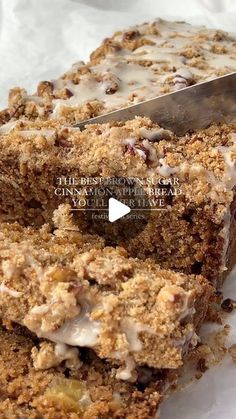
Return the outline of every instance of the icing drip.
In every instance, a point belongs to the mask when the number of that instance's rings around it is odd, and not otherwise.
[[[157,129],[146,129],[145,127],[141,127],[143,128],[140,128],[139,132],[141,136],[147,139],[151,142],[157,142],[163,140],[168,140],[171,138],[172,134],[173,133],[169,130],[161,128]]]
[[[98,343],[99,339],[99,335],[101,327],[100,322],[95,321],[91,319],[90,314],[90,309],[89,304],[83,303],[82,310],[79,316],[73,319],[66,321],[58,330],[53,332],[47,333],[44,337],[48,338],[53,341],[59,343],[64,343],[72,346],[93,347]]]
[[[1,283],[0,286],[0,293],[5,293],[11,296],[12,297],[17,298],[21,297],[23,293],[21,292],[16,291],[9,288],[3,283]]]
[[[127,317],[127,318],[122,321],[121,324],[121,330],[125,333],[127,340],[129,344],[129,348],[130,352],[137,352],[142,350],[142,343],[140,339],[139,338],[139,333],[144,331],[150,333],[150,334],[154,334],[154,333],[150,327],[146,325],[135,322],[132,318]]]
[[[125,368],[122,370],[117,372],[116,377],[118,379],[120,379],[126,381],[131,379],[132,377],[132,372],[135,370],[136,364],[133,358],[131,357],[126,357],[125,360]]]
[[[4,260],[2,263],[2,269],[4,277],[5,277],[9,280],[14,276],[17,271],[17,267],[16,264],[8,260]]]
[[[18,122],[19,121],[12,121],[14,122],[9,122],[5,124],[0,127],[0,135],[2,135],[9,134],[16,126]]]
[[[56,136],[56,132],[55,130],[43,129],[35,130],[36,129],[32,130],[25,130],[19,131],[19,135],[23,136],[25,138],[30,138],[38,135],[43,136],[47,138],[51,138]]]
[[[157,162],[157,154],[155,149],[152,145],[148,140],[144,140],[140,143],[137,143],[135,139],[131,137],[123,140],[123,145],[124,143],[127,147],[127,151],[132,154],[136,154],[138,155],[144,160],[152,164]]]
[[[42,267],[40,265],[32,256],[27,253],[27,250],[26,250],[24,255],[26,263],[28,264],[28,266],[32,267],[37,275],[39,280],[40,281],[44,279],[44,271]]]
[[[67,360],[75,361],[78,359],[79,353],[78,349],[73,347],[71,347],[63,343],[57,343],[55,346],[55,355],[59,358],[63,360]]]
[[[231,136],[233,141],[233,145],[228,147],[221,146],[217,147],[217,149],[223,156],[225,161],[226,167],[226,172],[223,180],[225,184],[225,186],[228,190],[232,190],[236,184],[236,159],[232,160],[231,154],[234,152],[236,153],[236,133],[232,133]]]
[[[160,162],[161,166],[157,168],[157,170],[161,176],[165,177],[169,177],[172,174],[176,173],[178,170],[178,168],[173,168],[168,165],[162,157],[160,160],[159,158],[159,164]]]
[[[115,377],[122,380],[131,380],[134,371],[136,367],[136,363],[134,359],[131,354],[133,352],[138,352],[142,350],[142,342],[139,337],[139,333],[144,331],[150,334],[155,334],[149,326],[136,322],[131,318],[128,317],[122,321],[120,326],[122,331],[125,335],[129,345],[128,352],[124,356],[124,353],[117,351],[113,352],[111,355],[112,358],[118,359],[125,362],[125,368],[118,371]]]

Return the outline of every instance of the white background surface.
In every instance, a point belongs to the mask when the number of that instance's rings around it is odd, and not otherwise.
[[[6,106],[8,89],[18,85],[25,88],[33,93],[39,80],[55,78],[66,70],[75,61],[88,59],[90,52],[97,47],[103,38],[112,34],[115,30],[158,17],[166,18],[172,20],[184,20],[194,24],[204,24],[210,27],[223,29],[236,33],[236,0],[95,0],[0,0],[0,107]],[[236,368],[228,357],[223,364],[207,372],[204,377],[186,390],[173,395],[162,407],[162,419],[236,419]],[[236,274],[225,284],[226,295],[236,298],[236,287],[233,280]],[[232,331],[230,341],[236,343],[236,317],[234,313],[231,317]]]

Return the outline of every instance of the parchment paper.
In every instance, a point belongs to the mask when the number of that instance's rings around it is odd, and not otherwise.
[[[8,90],[12,87],[18,85],[24,87],[30,92],[34,92],[37,84],[41,80],[55,78],[69,68],[72,63],[81,60],[87,60],[91,51],[98,46],[103,38],[110,35],[116,30],[138,23],[160,17],[172,20],[185,20],[190,23],[197,24],[204,24],[210,27],[236,32],[236,0],[96,0],[0,0],[0,107],[6,106]],[[236,368],[228,356],[222,364],[205,373],[203,377],[188,388],[173,395],[164,403],[161,410],[163,419],[236,419]],[[236,271],[225,284],[225,295],[236,299]],[[230,315],[229,319],[232,327],[229,345],[236,342],[236,313]]]

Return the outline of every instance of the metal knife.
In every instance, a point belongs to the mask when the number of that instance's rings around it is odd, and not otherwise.
[[[206,127],[213,123],[223,122],[232,123],[236,123],[236,72],[230,74],[191,86],[172,93],[163,95],[137,104],[96,117],[84,121],[76,125],[82,129],[88,124],[106,123],[112,121],[124,121],[132,119],[136,116],[144,116],[159,124],[164,128],[172,129],[178,135],[182,135],[191,129],[201,129]]]

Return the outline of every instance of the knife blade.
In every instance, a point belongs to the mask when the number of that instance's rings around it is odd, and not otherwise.
[[[236,123],[236,72],[230,74],[191,86],[169,94],[164,95],[99,116],[87,120],[75,125],[81,129],[90,124],[105,123],[113,121],[124,121],[132,119],[136,116],[144,116],[159,124],[164,128],[172,129],[178,135],[184,135],[188,130],[203,129],[213,123],[223,122],[228,123]]]

